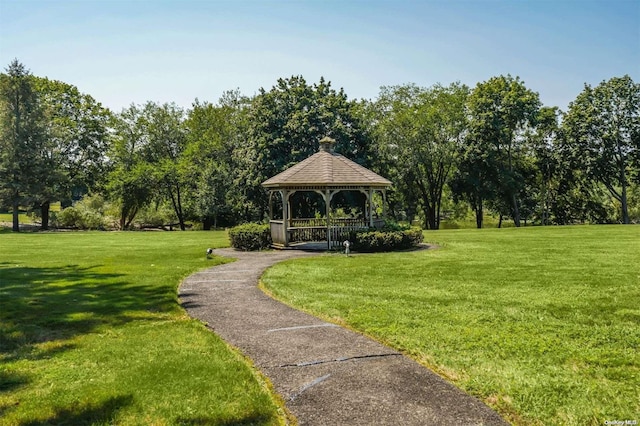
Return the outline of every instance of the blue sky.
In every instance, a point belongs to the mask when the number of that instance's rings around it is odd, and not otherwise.
[[[16,57],[34,74],[71,83],[117,112],[132,103],[174,102],[188,109],[195,98],[215,103],[223,91],[238,88],[244,95],[255,95],[261,87],[271,88],[278,78],[302,74],[309,84],[324,76],[336,88],[343,87],[349,98],[377,98],[380,86],[413,82],[421,86],[459,81],[471,86],[500,74],[520,76],[529,88],[539,93],[544,104],[565,109],[587,83],[594,85],[612,77],[627,74],[640,83],[640,0],[609,1],[565,0],[382,1],[374,0],[277,1],[269,0],[236,1],[58,0],[0,0],[0,64],[3,69]]]

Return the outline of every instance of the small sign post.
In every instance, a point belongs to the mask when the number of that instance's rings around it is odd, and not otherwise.
[[[346,239],[343,243],[343,245],[345,248],[345,253],[348,257],[350,254],[350,247],[351,243],[347,240]]]

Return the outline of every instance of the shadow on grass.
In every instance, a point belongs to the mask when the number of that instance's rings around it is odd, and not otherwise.
[[[51,268],[36,268],[10,265],[0,263],[0,360],[21,359],[43,359],[73,347],[58,341],[91,332],[102,326],[117,326],[134,320],[154,318],[153,312],[170,311],[175,305],[175,295],[166,287],[162,286],[134,284],[123,279],[124,275],[95,272],[96,266],[82,268],[74,265]],[[56,342],[39,348],[33,346],[45,342]]]
[[[273,422],[273,418],[266,415],[255,414],[241,419],[235,418],[237,419],[222,420],[218,418],[208,417],[202,417],[186,418],[180,417],[175,420],[175,424],[187,426],[207,426],[211,425],[220,426],[245,426],[269,424]]]
[[[133,403],[133,396],[129,395],[123,395],[110,398],[98,404],[87,404],[57,409],[55,414],[51,417],[46,419],[19,423],[21,426],[69,425],[113,424],[117,413],[121,409]]]
[[[29,383],[30,381],[26,375],[9,371],[3,370],[0,373],[0,393],[12,391],[20,387]]]

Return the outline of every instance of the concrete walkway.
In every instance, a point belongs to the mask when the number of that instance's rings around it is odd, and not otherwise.
[[[506,424],[495,412],[478,400],[462,392],[432,372],[394,350],[361,335],[291,308],[266,296],[257,286],[259,278],[268,267],[282,260],[319,254],[296,250],[260,252],[240,252],[230,249],[217,249],[213,254],[239,259],[235,262],[216,266],[188,277],[180,286],[179,295],[182,304],[191,316],[201,320],[226,341],[241,350],[271,381],[275,389],[284,399],[288,408],[302,425],[502,425]]]

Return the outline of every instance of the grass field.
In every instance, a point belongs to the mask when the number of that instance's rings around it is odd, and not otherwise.
[[[401,350],[496,409],[509,421],[516,424],[602,425],[608,420],[640,420],[640,226],[576,226],[572,227],[437,231],[425,234],[425,239],[441,246],[436,250],[352,256],[334,255],[296,260],[276,265],[263,276],[263,285],[279,298],[292,305],[363,332]]]
[[[205,248],[228,245],[224,232],[36,233],[14,234],[0,232],[0,425],[87,424],[167,425],[180,424],[191,425],[282,424],[284,419],[281,407],[265,384],[244,359],[198,322],[188,318],[178,304],[176,289],[181,279],[196,270],[215,265],[220,259],[205,259]]]
[[[3,222],[9,224],[9,228],[10,228],[13,220],[13,216],[12,213],[0,213],[0,222]],[[22,224],[31,224],[33,223],[32,219],[28,215],[24,213],[20,213],[19,216],[19,223]]]

